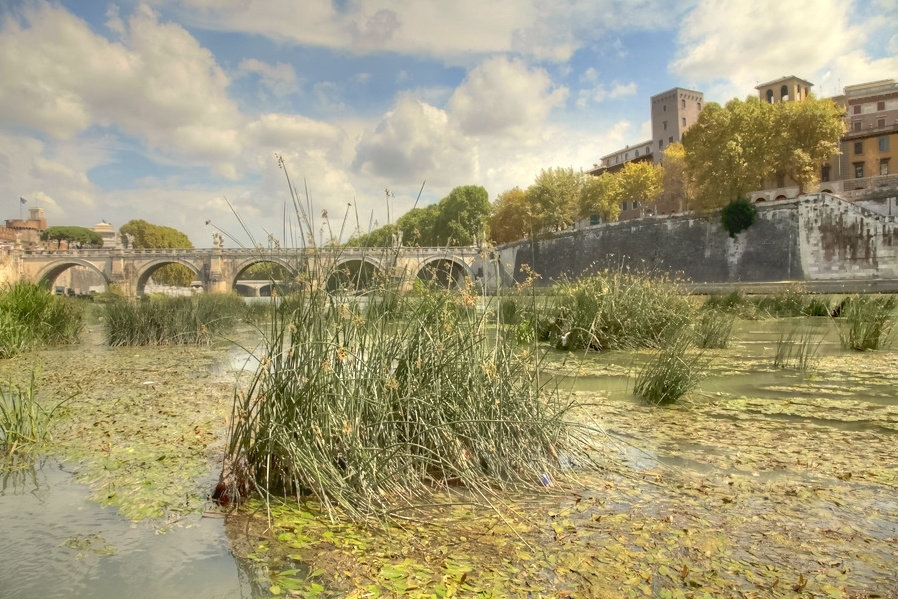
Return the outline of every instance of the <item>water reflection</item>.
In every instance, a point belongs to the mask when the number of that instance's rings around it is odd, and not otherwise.
[[[230,552],[222,521],[191,514],[175,522],[130,522],[121,518],[116,511],[87,501],[88,487],[76,482],[71,472],[55,461],[48,460],[35,466],[2,473],[0,488],[0,593],[4,598],[65,597],[126,597],[130,599],[166,597],[249,598],[253,596],[249,576],[240,570]]]

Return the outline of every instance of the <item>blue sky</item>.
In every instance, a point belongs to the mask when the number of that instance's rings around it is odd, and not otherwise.
[[[720,0],[444,0],[197,0],[93,1],[0,0],[0,203],[7,219],[18,217],[20,195],[45,210],[49,224],[92,226],[104,219],[117,227],[136,217],[185,231],[197,247],[211,246],[212,225],[250,243],[227,204],[231,203],[257,239],[282,235],[287,186],[274,154],[281,155],[296,181],[305,180],[313,198],[315,230],[321,230],[321,210],[327,210],[334,230],[349,213],[345,231],[387,221],[385,189],[392,191],[391,217],[410,209],[423,182],[422,203],[436,202],[457,185],[482,184],[493,198],[514,186],[527,187],[542,168],[557,166],[588,168],[604,154],[649,137],[649,96],[676,86],[702,90],[708,102],[748,96],[758,83],[793,74],[812,81],[819,96],[835,95],[842,86],[898,76],[898,1],[808,0],[804,2]]]

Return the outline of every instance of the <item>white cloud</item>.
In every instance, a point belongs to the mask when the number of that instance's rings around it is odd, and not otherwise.
[[[708,90],[722,100],[753,93],[754,85],[786,75],[795,75],[814,82],[830,71],[832,83],[841,79],[842,85],[893,76],[898,67],[898,60],[893,53],[889,56],[874,59],[864,48],[872,28],[879,27],[894,30],[898,25],[895,14],[882,14],[863,23],[851,23],[857,8],[854,3],[841,0],[817,0],[813,5],[813,18],[809,18],[808,10],[797,10],[794,5],[776,0],[760,0],[750,3],[733,0],[702,0],[683,22],[679,34],[679,49],[670,67],[675,74],[690,82],[701,83],[713,82]],[[838,92],[834,85],[823,90],[823,96]]]
[[[277,0],[231,0],[220,2],[208,0],[149,0],[199,27],[259,34],[280,41],[365,53],[385,51],[438,57],[447,61],[465,63],[491,53],[516,52],[542,60],[566,61],[589,40],[612,28],[619,30],[667,28],[693,0],[585,0],[566,2],[546,2],[542,0],[456,0],[452,2],[390,2],[385,4],[382,0],[355,0],[339,10],[331,0],[310,0],[300,3]]]
[[[123,42],[111,42],[91,31],[87,24],[62,9],[43,3],[25,8],[21,22],[8,16],[0,33],[0,72],[4,73],[4,85],[0,87],[0,119],[16,126],[33,128],[58,139],[69,139],[93,126],[115,126],[125,133],[143,138],[152,150],[171,157],[187,156],[227,174],[235,169],[231,162],[239,152],[236,131],[242,118],[225,91],[230,82],[211,54],[178,24],[160,24],[155,14],[142,6],[131,16]]]
[[[610,85],[599,84],[594,87],[586,89],[581,89],[578,93],[576,105],[581,108],[585,107],[590,103],[598,103],[609,100],[631,95],[635,95],[637,91],[636,83],[632,82],[625,84],[614,81]]]
[[[463,133],[475,136],[498,135],[512,135],[520,137],[528,135],[533,127],[543,122],[553,107],[563,104],[569,94],[566,87],[555,88],[548,74],[543,69],[531,69],[520,59],[508,59],[504,57],[495,57],[486,60],[469,72],[467,78],[455,91],[449,102],[449,110]]]
[[[238,66],[238,75],[258,74],[262,84],[274,94],[279,97],[297,93],[300,88],[294,68],[288,64],[279,62],[272,65],[260,60],[251,58],[242,60]]]
[[[393,110],[386,114],[375,130],[367,133],[358,144],[354,167],[363,174],[381,178],[386,181],[408,182],[426,179],[437,184],[468,179],[476,174],[476,155],[472,144],[450,126],[449,117],[445,111],[425,103],[409,94],[401,94]]]

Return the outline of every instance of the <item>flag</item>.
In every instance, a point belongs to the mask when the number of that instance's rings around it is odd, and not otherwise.
[[[24,205],[25,204],[27,203],[27,200],[24,198],[20,197],[20,203]]]

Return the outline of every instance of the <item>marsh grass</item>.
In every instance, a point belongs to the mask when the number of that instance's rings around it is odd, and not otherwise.
[[[590,349],[602,351],[612,349],[626,349],[640,347],[659,347],[667,334],[678,330],[690,320],[692,311],[681,284],[664,276],[649,276],[620,271],[607,270],[595,275],[560,285],[553,318],[541,326],[541,337],[554,340],[560,348],[573,350]]]
[[[695,337],[697,346],[704,349],[724,349],[728,347],[736,315],[713,309],[702,310],[699,318],[694,327]]]
[[[799,325],[793,325],[781,331],[777,339],[773,363],[774,367],[804,371],[811,369],[816,361],[818,350],[823,338],[810,328]]]
[[[557,456],[569,443],[563,418],[572,405],[541,380],[533,358],[516,354],[515,332],[487,335],[486,313],[473,311],[475,298],[468,291],[419,290],[413,295],[395,294],[390,310],[360,308],[360,303],[313,290],[304,291],[293,312],[275,312],[260,350],[260,363],[247,389],[236,393],[225,466],[216,495],[233,500],[253,489],[267,495],[315,497],[332,518],[362,519],[380,517],[418,502],[434,502],[433,492],[457,487],[485,497],[507,488],[540,488],[544,474],[558,470]]]
[[[661,346],[653,354],[648,362],[638,371],[634,387],[634,393],[650,403],[657,405],[665,405],[673,403],[696,388],[704,376],[709,360],[704,351],[694,347],[694,337],[692,331],[685,327],[670,335]]]
[[[246,303],[239,297],[232,294],[206,294],[189,297],[163,297],[132,301],[122,298],[107,302],[103,321],[106,343],[111,346],[208,344],[217,336],[230,332],[238,321],[247,311]]]
[[[895,316],[896,302],[895,296],[863,295],[854,295],[846,299],[841,305],[840,318],[836,319],[841,344],[843,348],[860,351],[884,349],[890,345]]]
[[[741,290],[735,290],[726,294],[710,294],[704,304],[703,309],[730,313],[745,319],[785,318],[807,316],[829,316],[832,309],[832,297],[827,295],[808,294],[801,285],[794,285],[777,294],[767,295],[748,296]]]
[[[58,404],[50,410],[46,410],[35,400],[35,391],[34,376],[28,387],[21,387],[11,382],[7,382],[4,389],[0,390],[0,453],[8,456],[14,454],[22,448],[43,442],[48,438],[52,419],[57,410],[64,402]]]
[[[18,282],[4,288],[0,293],[0,358],[8,358],[30,348],[48,345],[75,343],[84,328],[83,306],[70,298],[52,295],[44,288],[36,284],[27,282]]]

